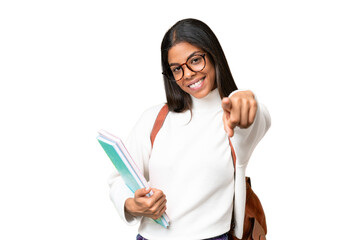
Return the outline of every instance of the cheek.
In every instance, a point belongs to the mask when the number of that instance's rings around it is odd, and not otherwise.
[[[179,81],[175,83],[178,85],[177,86],[184,91],[185,91],[185,86],[183,85],[183,81]]]
[[[215,70],[214,70],[210,72],[209,73],[209,77],[211,81],[212,84],[216,86],[216,77]]]
[[[175,83],[181,88],[182,87],[181,82],[182,81],[179,81]]]
[[[210,77],[212,81],[215,81],[216,77],[216,71],[214,65],[212,63],[209,63],[208,67],[207,65],[207,73],[209,77],[209,79]]]

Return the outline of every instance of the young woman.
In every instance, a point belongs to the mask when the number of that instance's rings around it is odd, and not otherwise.
[[[245,170],[251,154],[270,126],[270,117],[264,106],[258,103],[251,91],[238,91],[222,49],[215,35],[205,23],[194,19],[186,19],[178,22],[165,33],[161,47],[162,65],[167,102],[170,111],[152,147],[150,137],[154,122],[163,104],[156,106],[145,111],[129,136],[126,146],[152,188],[137,190],[134,195],[122,182],[116,172],[110,178],[110,196],[122,219],[129,224],[140,222],[138,239],[182,239],[190,240],[209,239],[226,239],[234,212],[235,234],[238,238],[242,237],[246,190],[245,185]],[[159,217],[166,211],[171,221],[167,229],[151,220]],[[234,149],[237,161],[235,174],[229,141],[229,137]],[[145,197],[150,190],[154,192],[153,196]]]

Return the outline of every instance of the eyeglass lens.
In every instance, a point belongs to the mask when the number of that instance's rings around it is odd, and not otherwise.
[[[205,61],[204,54],[202,55],[195,55],[188,59],[187,62],[181,65],[179,65],[171,66],[171,71],[173,75],[176,81],[181,80],[184,74],[184,70],[183,65],[186,65],[188,69],[194,72],[198,72],[204,69],[205,65]]]

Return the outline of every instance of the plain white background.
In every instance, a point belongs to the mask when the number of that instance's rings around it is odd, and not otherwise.
[[[272,127],[255,150],[247,172],[253,179],[253,186],[263,203],[268,221],[268,238],[277,240],[296,239],[354,239],[357,235],[359,208],[359,152],[360,116],[359,112],[360,48],[360,9],[357,1],[322,1],[318,0],[288,1],[131,1],[15,1],[0,2],[0,136],[0,227],[0,239],[135,239],[137,227],[128,227],[120,219],[108,196],[107,178],[114,168],[96,140],[97,130],[105,129],[125,139],[140,115],[147,108],[165,101],[160,64],[160,45],[164,32],[178,20],[189,17],[197,18],[207,23],[218,37],[222,45],[238,87],[254,90],[260,102],[266,105],[272,117]]]

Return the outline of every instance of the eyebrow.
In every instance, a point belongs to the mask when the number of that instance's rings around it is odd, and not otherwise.
[[[203,51],[196,51],[194,52],[188,56],[186,62],[190,59],[188,58],[192,58],[191,57],[198,53],[201,53]],[[180,65],[179,63],[172,63],[170,64],[169,65],[169,66]]]

